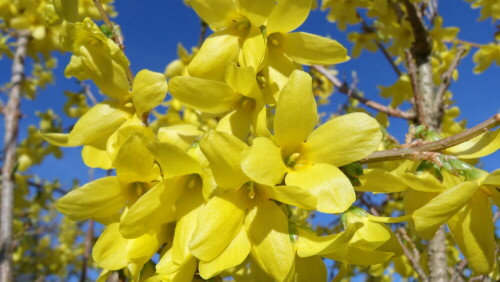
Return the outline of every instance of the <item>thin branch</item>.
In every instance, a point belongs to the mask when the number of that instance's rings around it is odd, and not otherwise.
[[[446,71],[442,76],[442,82],[438,89],[436,93],[436,104],[440,106],[441,106],[438,110],[442,112],[444,111],[444,96],[449,87],[451,83],[452,76],[455,69],[457,68],[461,58],[465,53],[467,49],[462,46],[461,46],[457,48],[457,52],[454,58],[449,67]]]
[[[89,85],[85,83],[82,81],[80,81],[80,85],[82,88],[83,94],[90,100],[93,105],[96,105],[98,102],[95,96],[92,92]]]
[[[482,44],[477,43],[463,40],[457,39],[453,39],[455,40],[444,40],[445,43],[451,43],[455,44],[468,45],[472,47],[479,48],[484,47],[484,45]]]
[[[106,25],[111,31],[112,33],[113,40],[118,46],[124,53],[125,47],[123,43],[123,37],[119,34],[118,34],[117,30],[114,25],[109,18],[106,12],[103,7],[102,3],[98,0],[93,0],[96,7],[102,19]],[[133,79],[133,74],[129,66],[126,71],[127,77],[130,85],[132,85]]]
[[[413,113],[391,108],[387,106],[368,99],[360,95],[355,89],[351,89],[347,84],[343,83],[336,77],[330,73],[329,73],[327,69],[322,66],[314,65],[310,67],[313,68],[319,72],[327,78],[341,93],[345,94],[349,97],[357,100],[367,106],[380,112],[386,113],[387,115],[411,120],[416,116]]]
[[[408,66],[408,72],[409,74],[414,96],[414,104],[417,114],[419,124],[425,124],[425,115],[422,96],[418,84],[418,80],[417,67],[413,57],[410,50],[404,49]]]
[[[451,281],[459,281],[460,279],[464,280],[462,278],[462,274],[466,266],[467,266],[468,262],[466,259],[462,259],[459,263],[454,271],[452,276],[450,280]]]
[[[203,43],[206,38],[208,24],[205,21],[201,20],[200,26],[201,24],[200,31],[200,35],[197,46],[198,48],[202,48],[201,47]]]
[[[409,260],[411,265],[415,271],[419,276],[420,280],[425,282],[429,281],[429,280],[426,274],[422,268],[418,260],[407,247],[402,240],[400,232],[396,232],[396,236],[402,248],[405,255],[408,259]]]
[[[0,281],[12,281],[13,276],[12,259],[13,209],[15,181],[14,177],[16,162],[16,153],[19,121],[20,115],[19,111],[21,99],[22,83],[25,76],[25,60],[28,44],[31,36],[29,31],[19,31],[17,41],[17,48],[13,59],[12,68],[11,87],[7,104],[4,109],[5,130],[4,141],[4,157],[2,171],[2,177],[0,227]]]
[[[82,266],[80,280],[80,282],[86,282],[88,263],[89,259],[91,250],[92,248],[94,237],[94,221],[90,219],[88,223],[88,227],[84,242],[84,252]]]
[[[373,40],[377,46],[389,63],[394,71],[395,71],[399,78],[402,74],[400,70],[383,44],[378,40]],[[357,15],[359,19],[361,19],[362,26],[364,31],[367,32],[371,33],[375,33],[375,29],[373,27],[369,26],[365,19],[358,13]]]
[[[427,153],[439,151],[449,148],[462,143],[482,134],[500,125],[500,114],[495,114],[495,115],[483,122],[473,127],[455,135],[436,141],[426,143],[412,147],[406,148],[402,148],[391,150],[387,150],[375,152],[360,161],[360,162],[365,163],[407,159],[414,159],[414,158]]]

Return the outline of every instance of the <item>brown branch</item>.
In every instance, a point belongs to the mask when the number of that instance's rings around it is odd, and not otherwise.
[[[123,43],[123,37],[119,34],[118,34],[117,30],[114,25],[109,18],[106,12],[103,7],[102,3],[98,0],[93,0],[96,7],[102,19],[106,25],[111,31],[112,33],[113,40],[118,46],[124,53],[125,47]],[[126,71],[127,77],[130,85],[132,85],[133,79],[133,74],[129,66]]]
[[[500,114],[495,114],[495,115],[483,122],[473,127],[455,135],[436,141],[430,142],[407,148],[402,148],[391,150],[387,150],[375,152],[360,161],[361,163],[365,163],[385,161],[408,159],[413,159],[418,156],[426,153],[440,151],[455,146],[482,134],[500,125]]]
[[[88,222],[88,227],[86,235],[84,241],[84,250],[82,266],[80,280],[80,282],[86,282],[88,264],[91,251],[93,243],[94,237],[93,232],[94,234],[94,221],[90,219]]]
[[[15,181],[14,177],[16,162],[16,153],[18,133],[18,128],[20,115],[19,111],[21,98],[21,91],[22,85],[25,75],[25,59],[30,38],[30,31],[19,31],[17,41],[17,48],[13,59],[12,68],[11,87],[7,104],[4,109],[5,134],[4,137],[4,157],[2,171],[2,177],[0,217],[0,281],[12,281],[13,275],[12,261],[13,209]]]
[[[442,76],[442,82],[438,89],[436,93],[436,104],[439,108],[436,110],[440,112],[440,120],[444,112],[444,96],[449,87],[451,83],[453,72],[457,68],[461,58],[465,53],[467,49],[462,46],[457,48],[457,52],[454,58],[449,67],[446,71]]]
[[[432,47],[428,35],[428,33],[421,16],[417,10],[416,5],[408,0],[403,1],[407,11],[407,19],[411,25],[414,35],[415,40],[413,44],[413,50],[416,56],[417,60],[421,58],[426,58],[430,55]],[[420,65],[418,61],[417,64]]]
[[[462,280],[463,282],[462,275],[462,274],[464,270],[468,263],[468,262],[465,258],[461,260],[454,271],[450,281],[457,281]]]
[[[416,111],[419,124],[425,124],[425,115],[422,96],[419,87],[418,82],[417,67],[414,60],[413,56],[410,50],[405,49],[405,53],[408,66],[408,72],[409,74],[414,96],[414,106]]]
[[[206,38],[208,24],[205,21],[201,20],[200,26],[201,24],[200,31],[200,35],[197,46],[198,48],[202,48],[201,47],[203,43]]]
[[[418,250],[413,250],[413,254],[412,253],[407,247],[404,243],[402,237],[404,236],[401,232],[401,227],[396,234],[396,236],[402,248],[405,255],[408,259],[409,260],[411,265],[417,274],[418,274],[421,281],[429,281],[429,280],[425,272],[422,268],[419,261],[419,254],[418,257],[413,255],[418,253]],[[412,248],[416,247],[415,246],[410,238],[406,235],[405,239],[408,243],[412,245]]]
[[[388,61],[392,68],[396,73],[398,77],[402,74],[400,70],[383,44],[377,39],[378,40],[373,40],[375,44],[376,44],[378,48],[383,54],[387,61]],[[375,28],[369,26],[365,19],[358,13],[357,12],[357,16],[361,21],[363,30],[368,33],[375,33],[376,35]]]
[[[349,97],[357,100],[367,106],[380,112],[386,113],[387,115],[411,120],[416,116],[413,113],[391,108],[387,106],[368,99],[360,95],[355,89],[351,89],[347,84],[343,83],[336,77],[330,73],[329,73],[327,69],[322,66],[314,65],[310,67],[313,68],[319,72],[327,78],[341,93],[345,94]]]

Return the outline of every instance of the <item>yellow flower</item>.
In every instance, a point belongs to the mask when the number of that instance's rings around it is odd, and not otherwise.
[[[311,78],[307,73],[300,71],[294,71],[290,77],[289,81],[281,93],[277,104],[274,122],[274,140],[264,137],[254,139],[253,144],[249,150],[245,153],[242,164],[242,168],[245,174],[254,181],[261,184],[272,186],[280,183],[286,174],[285,183],[290,186],[300,187],[317,197],[317,204],[315,209],[321,212],[336,213],[345,211],[355,200],[354,190],[349,180],[337,167],[345,165],[363,158],[377,149],[382,137],[378,123],[374,119],[363,113],[355,113],[336,118],[325,123],[313,131],[318,119],[316,104],[312,93]]]
[[[191,76],[220,80],[223,78],[224,72],[227,62],[238,60],[242,66],[250,66],[257,70],[264,59],[265,49],[265,39],[261,32],[260,28],[265,22],[275,5],[275,0],[243,0],[239,1],[225,0],[194,0],[189,2],[196,12],[215,32],[207,38],[197,54],[190,63],[188,69]]]
[[[297,242],[297,254],[301,257],[309,257],[318,255],[348,264],[371,265],[381,263],[387,261],[393,257],[402,255],[403,251],[399,243],[391,229],[380,223],[371,221],[364,210],[357,208],[352,208],[343,215],[343,219],[345,226],[345,230],[339,233],[325,236],[318,236],[313,232],[304,228],[298,228],[299,234]]]
[[[219,123],[218,131],[226,131],[244,140],[250,129],[250,125],[256,118],[257,113],[264,105],[262,98],[262,94],[255,78],[256,74],[252,67],[238,67],[233,63],[229,63],[226,70],[225,79],[226,83],[201,78],[182,76],[175,77],[170,80],[170,90],[173,96],[181,102],[200,111],[213,114],[221,114],[230,112]],[[222,130],[223,127],[227,127],[227,130]]]

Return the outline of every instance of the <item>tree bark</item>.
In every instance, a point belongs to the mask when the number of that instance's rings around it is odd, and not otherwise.
[[[12,247],[13,207],[14,198],[15,176],[16,154],[18,131],[18,126],[20,114],[19,110],[21,97],[21,86],[24,79],[25,59],[30,36],[29,31],[18,31],[17,45],[12,66],[11,88],[10,90],[7,104],[4,109],[5,132],[4,139],[4,157],[2,171],[2,184],[0,210],[0,281],[5,282],[13,280]]]

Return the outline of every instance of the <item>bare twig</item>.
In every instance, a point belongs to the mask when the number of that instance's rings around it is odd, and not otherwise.
[[[5,130],[4,141],[4,157],[2,171],[1,208],[0,221],[0,281],[12,281],[12,246],[13,208],[15,181],[14,177],[16,161],[16,154],[19,120],[20,116],[19,111],[21,96],[22,83],[25,76],[25,59],[30,38],[30,31],[19,31],[17,41],[17,48],[13,59],[12,68],[11,87],[7,104],[4,109]]]
[[[201,47],[203,43],[206,38],[207,30],[208,25],[207,24],[205,21],[201,20],[200,26],[201,25],[200,31],[200,35],[197,46],[198,48],[202,48]]]
[[[397,230],[399,231],[395,234],[399,242],[402,247],[404,253],[410,262],[411,265],[417,274],[418,274],[421,281],[429,281],[429,280],[425,272],[422,268],[419,261],[419,257],[414,256],[415,252],[412,253],[403,242],[402,235],[400,231],[400,229]],[[417,252],[418,254],[418,249]]]
[[[465,45],[468,45],[472,47],[479,48],[483,47],[485,45],[477,43],[463,40],[458,39],[454,39],[452,40],[446,40],[443,42],[449,43]]]
[[[357,100],[367,106],[380,112],[386,113],[387,115],[411,120],[415,117],[414,113],[410,112],[406,112],[399,109],[394,109],[376,102],[368,99],[360,95],[355,89],[351,89],[346,83],[342,83],[339,79],[330,73],[329,73],[327,69],[322,66],[314,65],[310,66],[326,77],[341,93],[345,94],[350,97]]]
[[[419,124],[426,124],[422,96],[419,88],[418,81],[417,68],[413,57],[410,50],[405,49],[405,53],[408,66],[408,72],[409,74],[414,96],[414,105],[417,113],[417,117]]]
[[[113,40],[118,46],[124,53],[125,47],[123,43],[123,37],[119,34],[118,34],[117,30],[114,25],[109,18],[100,1],[101,0],[93,0],[96,7],[102,19],[108,28],[110,29],[112,33]],[[126,71],[127,77],[130,85],[132,85],[133,79],[133,74],[129,66]]]
[[[95,96],[92,92],[89,85],[85,83],[82,81],[80,81],[80,85],[82,88],[83,94],[90,100],[93,105],[96,105],[98,102]]]
[[[461,260],[454,271],[452,276],[450,280],[451,281],[458,281],[462,278],[462,274],[464,270],[468,263],[468,262],[465,258]]]
[[[91,218],[88,222],[87,232],[85,237],[84,246],[84,250],[82,266],[81,274],[80,278],[80,282],[85,282],[86,280],[88,263],[93,243],[94,237],[94,222]]]
[[[387,60],[392,68],[394,70],[398,77],[402,74],[400,70],[391,56],[388,52],[384,45],[377,39],[378,40],[374,40],[374,42]],[[375,33],[375,29],[373,27],[369,26],[365,19],[358,13],[357,15],[359,19],[361,19],[362,26],[364,31],[367,32],[371,33]]]
[[[490,130],[500,125],[500,114],[496,114],[484,122],[483,122],[473,127],[455,135],[436,141],[426,143],[416,146],[391,150],[387,150],[375,152],[360,161],[360,162],[364,163],[406,159],[413,158],[423,153],[440,151],[462,143]]]
[[[461,57],[465,54],[466,50],[467,49],[462,46],[461,46],[457,48],[457,52],[454,58],[449,67],[446,71],[442,76],[442,82],[438,89],[436,93],[436,105],[440,106],[438,110],[439,111],[440,111],[442,116],[444,109],[444,96],[450,85],[452,77],[454,71],[457,67],[460,61]]]

